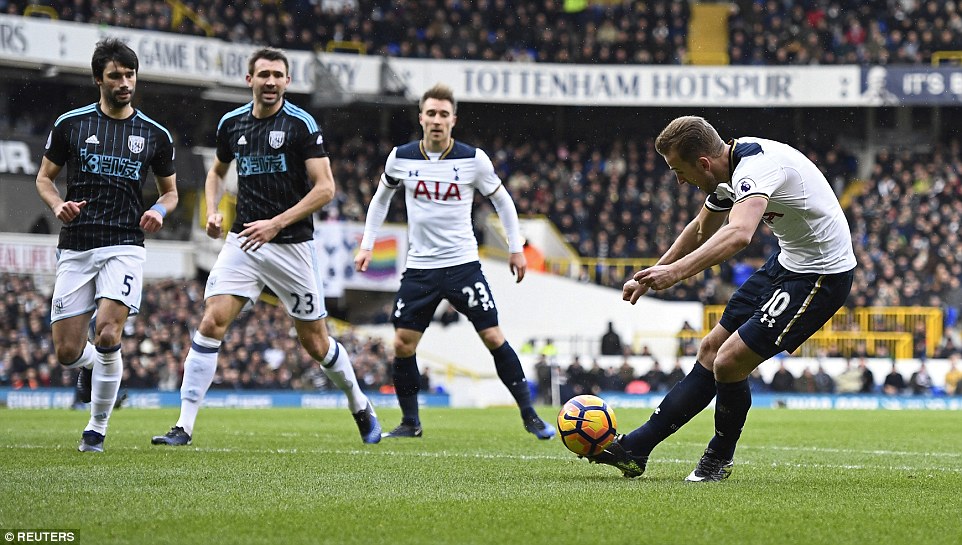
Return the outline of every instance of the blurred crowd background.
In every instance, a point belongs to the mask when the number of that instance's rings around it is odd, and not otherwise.
[[[220,38],[228,41],[303,50],[341,51],[398,57],[564,63],[685,64],[688,60],[689,3],[668,1],[526,2],[507,0],[296,0],[235,3],[222,1],[43,0],[27,2],[0,1],[2,13]],[[785,139],[806,153],[823,170],[846,209],[860,265],[847,307],[928,305],[943,310],[945,332],[935,354],[925,354],[920,344],[915,357],[951,357],[962,348],[958,315],[962,304],[962,178],[962,148],[957,132],[949,130],[930,141],[883,144],[869,155],[852,144],[852,134],[864,130],[849,112],[823,115],[822,121],[799,133],[789,114],[765,110],[758,122],[740,120],[754,135]],[[537,107],[524,114],[530,134],[503,121],[487,124],[469,119],[481,107],[461,105],[466,118],[455,134],[487,150],[523,216],[547,217],[580,256],[596,259],[657,258],[705,201],[692,187],[679,188],[653,145],[654,127],[643,133],[590,124],[585,118],[613,119],[612,111],[575,109],[569,134],[556,135]],[[962,50],[962,10],[958,2],[890,0],[743,0],[730,3],[728,57],[734,65],[927,65],[936,51]],[[124,342],[127,386],[177,389],[185,350],[202,311],[203,281],[161,282],[146,290],[141,316],[130,323]],[[214,388],[326,389],[324,376],[294,341],[288,319],[279,308],[259,304],[234,325],[222,352]],[[339,191],[335,202],[324,211],[325,218],[362,221],[383,162],[394,145],[419,136],[411,112],[391,112],[388,132],[370,130],[379,124],[351,122],[342,112],[319,112]],[[3,275],[4,310],[0,338],[0,386],[69,385],[73,382],[54,362],[49,337],[49,297],[27,277]],[[50,80],[0,85],[0,131],[8,135],[44,136],[58,113],[91,101],[93,90],[81,97]],[[654,296],[719,305],[776,247],[771,233],[762,225],[750,247],[728,263]],[[180,146],[212,146],[214,127],[209,116],[172,115],[193,108],[213,109],[214,119],[227,109],[178,94],[156,98],[157,117],[172,129]],[[390,347],[374,339],[357,338],[349,330],[341,336],[367,389],[389,386]],[[623,266],[584,271],[580,280],[618,288],[633,271]],[[641,378],[608,371],[582,387],[620,387]],[[563,363],[570,384],[586,382],[593,372],[576,360]],[[395,201],[388,221],[404,221],[404,205]],[[184,227],[165,230],[164,236],[186,239],[190,219]],[[896,118],[895,108],[879,108],[881,118]],[[476,217],[492,212],[489,205],[480,202]],[[657,390],[671,381],[651,380],[649,386]],[[500,113],[510,119],[518,107]]]

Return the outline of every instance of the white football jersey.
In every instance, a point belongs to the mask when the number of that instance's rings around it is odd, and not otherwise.
[[[768,199],[768,206],[762,219],[777,237],[781,251],[778,258],[779,263],[788,270],[800,273],[832,274],[851,270],[856,264],[849,226],[841,206],[831,186],[819,169],[802,153],[789,145],[766,139],[743,137],[732,142],[730,155],[731,183],[719,184],[715,192],[708,197],[705,206],[714,211],[730,210],[735,203],[752,196],[762,195]]]
[[[490,159],[483,150],[455,141],[438,159],[431,159],[421,145],[421,140],[393,148],[386,162],[385,173],[389,185],[400,182],[404,186],[409,230],[409,247],[406,267],[418,269],[433,269],[463,264],[479,260],[478,246],[472,223],[472,206],[475,189],[485,196],[493,194],[502,184]]]

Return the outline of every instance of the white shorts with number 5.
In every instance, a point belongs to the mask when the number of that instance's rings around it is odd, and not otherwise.
[[[205,291],[205,299],[217,295],[232,295],[247,298],[253,303],[258,299],[265,284],[282,301],[289,315],[297,320],[308,321],[318,320],[327,316],[324,299],[320,289],[321,283],[318,273],[316,249],[314,240],[290,244],[266,243],[254,252],[245,252],[240,248],[241,240],[236,233],[230,232],[227,237],[224,245],[209,275]]]
[[[138,314],[142,298],[143,271],[146,254],[145,247],[130,245],[116,245],[83,251],[69,250],[58,250],[57,273],[51,308],[51,322],[53,322],[94,311],[98,300],[105,298],[118,301],[130,309],[129,315]]]

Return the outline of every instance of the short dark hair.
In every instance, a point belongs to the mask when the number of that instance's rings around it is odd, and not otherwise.
[[[103,78],[103,72],[109,62],[113,61],[117,64],[126,68],[130,68],[136,71],[139,69],[139,61],[137,55],[127,44],[120,40],[115,38],[108,38],[97,43],[92,57],[91,64],[92,74],[95,80],[99,80]]]
[[[290,68],[288,59],[284,51],[276,48],[267,47],[256,50],[250,57],[248,63],[248,74],[253,75],[254,71],[254,67],[257,60],[262,59],[273,61],[283,61],[285,68],[285,72],[289,75]]]
[[[456,114],[457,110],[457,103],[454,97],[453,91],[449,86],[439,83],[424,92],[419,103],[419,111],[423,111],[424,105],[427,99],[445,100],[451,102],[452,106],[452,113]]]

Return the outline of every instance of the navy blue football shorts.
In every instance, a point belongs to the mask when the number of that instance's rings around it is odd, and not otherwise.
[[[399,290],[396,295],[392,321],[395,327],[425,332],[430,323],[442,299],[448,300],[455,309],[467,317],[477,332],[498,325],[498,314],[492,294],[479,262],[475,262],[438,269],[406,269],[402,276]]]
[[[845,302],[853,284],[854,270],[833,274],[797,273],[787,270],[779,264],[777,251],[764,265],[751,275],[749,279],[733,294],[726,307],[719,324],[731,333],[737,330],[741,338],[750,349],[767,359],[783,351],[792,352],[822,327]]]

